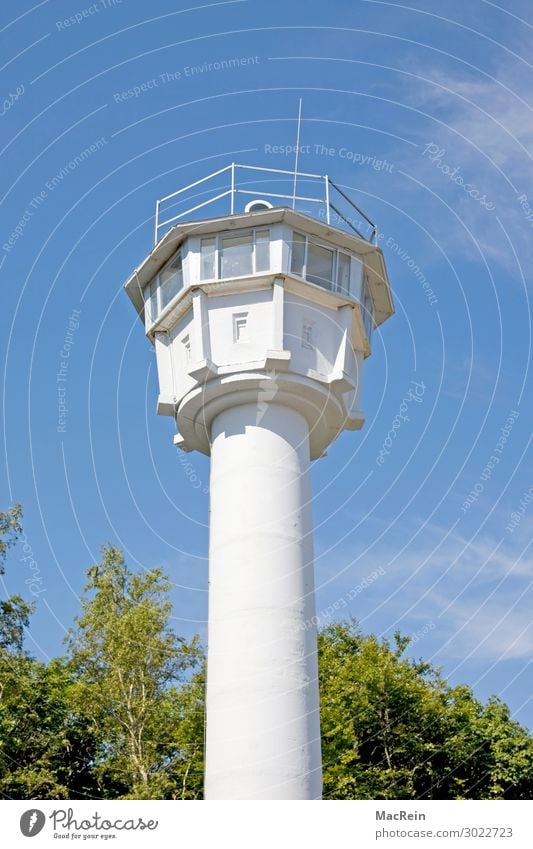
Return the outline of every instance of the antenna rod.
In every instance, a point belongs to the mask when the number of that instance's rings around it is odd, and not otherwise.
[[[294,179],[293,188],[293,199],[292,208],[295,209],[297,177],[299,155],[300,141],[301,116],[302,108],[302,98],[299,98],[299,105],[297,131],[296,147],[295,160]]]

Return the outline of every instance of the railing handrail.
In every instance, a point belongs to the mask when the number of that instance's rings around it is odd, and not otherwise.
[[[334,181],[329,178],[330,183],[344,198],[367,222],[373,229],[373,231],[377,229],[375,224],[364,212]]]
[[[166,227],[193,212],[227,196],[231,196],[231,214],[234,214],[235,202],[235,194],[241,194],[293,200],[293,195],[240,188],[236,183],[236,175],[237,169],[289,176],[311,180],[321,181],[325,186],[324,197],[309,197],[301,195],[295,195],[298,201],[326,204],[326,220],[330,223],[330,208],[359,236],[368,241],[373,242],[376,236],[377,230],[376,225],[356,203],[327,175],[241,164],[233,162],[228,165],[179,189],[156,201],[156,208],[154,232],[154,245],[158,242],[161,228]],[[180,213],[160,221],[161,205],[227,172],[231,172],[230,181],[230,187],[210,198]],[[347,217],[334,206],[330,197],[330,187],[336,190],[367,223],[371,229],[371,234],[369,239],[362,234]]]

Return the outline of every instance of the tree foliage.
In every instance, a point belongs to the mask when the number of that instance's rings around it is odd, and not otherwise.
[[[27,799],[51,798],[60,799],[80,799],[100,796],[102,792],[92,768],[96,751],[96,741],[92,727],[70,704],[69,693],[71,678],[63,662],[55,659],[46,665],[21,655],[9,655],[5,651],[0,654],[0,796],[4,798]]]
[[[319,634],[321,705],[325,799],[528,799],[533,795],[533,737],[511,718],[507,706],[492,698],[484,707],[466,686],[450,687],[432,665],[403,656],[410,641],[397,634],[393,643],[363,635],[354,622],[331,625]]]
[[[24,629],[28,625],[33,606],[25,601],[20,595],[16,594],[6,599],[0,599],[0,650],[13,648],[18,651],[22,650],[24,634]],[[5,512],[0,512],[0,575],[4,575],[7,552],[17,541],[21,532],[22,505],[17,504]]]
[[[170,587],[168,579],[157,568],[135,574],[128,569],[121,551],[111,545],[104,549],[102,563],[90,568],[80,617],[69,641],[70,665],[76,680],[70,695],[79,712],[90,722],[101,739],[100,753],[95,767],[102,780],[111,780],[113,785],[121,786],[123,798],[166,798],[174,794],[179,786],[183,795],[188,782],[180,775],[182,770],[190,769],[189,756],[180,745],[179,727],[194,690],[194,681],[182,687],[175,686],[198,664],[200,656],[197,639],[189,643],[176,635],[170,626],[171,605],[168,596]]]
[[[68,639],[68,655],[45,664],[30,657],[23,649],[23,635],[32,607],[17,595],[0,602],[0,797],[17,799],[138,798],[167,799],[202,799],[205,662],[197,639],[187,642],[172,630],[168,580],[158,568],[132,573],[118,548],[106,546],[101,563],[89,568],[79,616]],[[467,686],[451,687],[433,665],[405,656],[410,640],[397,633],[392,641],[362,634],[355,621],[329,625],[319,633],[319,663],[325,799],[530,799],[533,795],[533,736],[512,719],[507,705],[494,698],[482,705]],[[0,574],[4,572],[6,555],[21,531],[21,507],[0,514]]]
[[[23,651],[24,629],[28,624],[32,608],[21,596],[14,595],[0,601],[0,796],[6,798],[83,798],[89,795],[98,795],[98,789],[92,771],[94,752],[94,740],[90,728],[71,707],[69,697],[70,676],[63,661],[55,660],[46,665],[31,658]],[[22,507],[16,505],[6,512],[0,512],[0,574],[4,573],[7,552],[16,542],[21,532]]]

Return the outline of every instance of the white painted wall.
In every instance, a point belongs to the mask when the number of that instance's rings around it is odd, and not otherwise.
[[[271,347],[271,325],[273,320],[272,307],[272,289],[213,297],[208,299],[209,322],[211,345],[211,356],[216,365],[224,365],[248,362],[265,357],[266,350]],[[247,342],[234,343],[233,334],[233,314],[247,314],[248,325]]]
[[[307,369],[311,368],[325,375],[329,374],[333,368],[344,328],[339,319],[338,310],[328,308],[292,294],[287,294],[285,305],[284,347],[292,352],[291,361],[291,370],[305,374]],[[312,322],[313,328],[314,350],[310,350],[302,344],[302,337],[303,327],[305,322]]]
[[[187,357],[186,349],[183,341],[186,336],[189,336],[191,343],[191,359],[195,357],[195,350],[197,346],[196,339],[196,330],[193,323],[193,316],[192,309],[189,309],[185,315],[180,319],[169,333],[168,337],[171,344],[172,358],[171,356],[172,378],[174,389],[173,393],[177,398],[181,397],[189,391],[196,385],[196,381],[186,373],[190,363]]]
[[[212,426],[210,497],[209,599],[206,768],[206,799],[316,799],[321,797],[321,768],[319,713],[314,596],[311,497],[309,475],[308,424],[299,413],[273,403],[262,413],[259,405],[248,404],[231,408],[218,415]]]

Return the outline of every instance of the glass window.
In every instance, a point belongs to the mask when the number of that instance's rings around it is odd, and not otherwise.
[[[163,270],[159,275],[160,291],[160,305],[162,311],[178,293],[183,285],[182,264],[181,251]]]
[[[351,263],[350,288],[350,293],[353,298],[357,300],[361,299],[361,292],[363,284],[364,272],[364,264],[359,256],[351,256]]]
[[[200,245],[201,265],[200,279],[205,280],[216,278],[216,238],[206,238],[201,240]]]
[[[304,277],[305,256],[306,242],[306,237],[294,231],[293,235],[293,239],[291,251],[291,271],[299,276]]]
[[[333,250],[328,249],[309,240],[307,254],[306,275],[306,279],[316,284],[326,288],[331,288],[333,279],[333,264],[334,254]]]
[[[270,267],[270,233],[268,229],[255,231],[255,272],[269,271]]]
[[[313,322],[304,322],[303,326],[302,335],[302,346],[306,348],[313,348]]]
[[[149,303],[149,319],[152,324],[156,319],[158,314],[157,299],[157,277],[153,279],[150,285],[146,287],[146,299]]]
[[[235,343],[239,342],[248,341],[247,326],[247,321],[248,317],[247,313],[237,313],[233,315],[233,335]]]
[[[252,274],[252,250],[253,246],[251,234],[227,237],[222,239],[222,251],[221,274],[221,278],[229,278],[243,276]]]
[[[370,342],[372,330],[374,325],[373,318],[373,302],[366,276],[365,276],[362,289],[362,308],[364,328],[368,339]]]
[[[337,274],[337,290],[345,293],[349,293],[350,287],[350,272],[351,262],[349,256],[341,252],[338,253]]]

